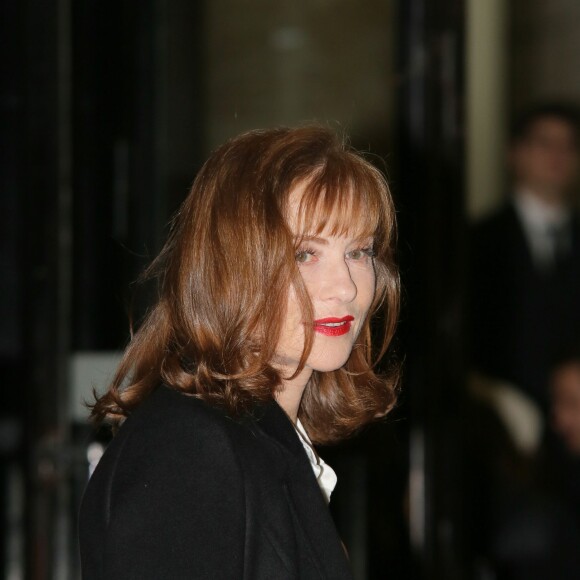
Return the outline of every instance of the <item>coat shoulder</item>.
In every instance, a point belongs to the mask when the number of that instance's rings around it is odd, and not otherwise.
[[[182,473],[197,472],[201,469],[217,469],[221,466],[227,466],[231,472],[237,468],[237,453],[234,447],[240,444],[249,429],[229,418],[224,411],[212,407],[196,397],[186,395],[161,385],[128,417],[111,443],[104,457],[104,469],[119,479],[126,478],[131,481],[138,477],[158,477],[170,480],[175,469]],[[120,491],[120,482],[116,481],[115,490]]]
[[[171,388],[161,385],[155,389],[124,423],[115,439],[121,440],[125,437],[131,437],[134,432],[138,432],[140,439],[153,438],[157,444],[168,442],[179,444],[187,444],[191,436],[215,436],[237,427],[237,423],[228,417],[225,411],[212,407],[199,398],[179,392]]]
[[[218,569],[225,558],[229,558],[224,577],[237,577],[242,566],[245,529],[245,488],[244,473],[239,462],[231,429],[241,429],[222,413],[193,398],[160,386],[137,409],[125,422],[109,446],[91,478],[84,495],[79,522],[80,544],[84,570],[104,570],[98,578],[132,577],[128,570],[140,570],[140,578],[163,578],[160,571],[167,563],[166,555],[173,554],[176,558],[174,578],[178,578],[184,569]],[[229,537],[224,537],[222,525],[227,525]],[[196,538],[195,544],[190,545],[185,538]],[[121,570],[129,574],[122,577]]]

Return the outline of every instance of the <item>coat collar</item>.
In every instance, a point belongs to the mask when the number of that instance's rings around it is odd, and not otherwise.
[[[276,401],[272,401],[258,407],[255,411],[253,415],[258,425],[265,434],[273,439],[294,457],[302,455],[304,451],[294,426],[289,417]]]
[[[335,580],[352,579],[346,554],[329,511],[328,507],[314,475],[312,468],[295,428],[290,419],[278,404],[274,401],[262,407],[253,415],[261,431],[281,448],[286,464],[284,483],[290,508],[310,547],[313,558],[318,566],[321,577]]]

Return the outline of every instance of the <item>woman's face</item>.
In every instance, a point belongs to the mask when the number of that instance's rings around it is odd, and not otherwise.
[[[287,377],[295,371],[304,349],[305,328],[310,327],[314,329],[314,342],[306,364],[306,370],[333,371],[343,366],[348,359],[374,298],[375,290],[375,272],[372,254],[372,238],[361,239],[348,235],[334,236],[323,230],[318,237],[306,237],[296,251],[296,261],[312,303],[314,314],[314,320],[304,320],[300,306],[293,288],[289,292],[286,316],[277,350],[277,363],[284,368]],[[300,198],[301,188],[297,188],[290,198],[289,226],[296,231],[297,202]]]
[[[563,439],[569,450],[576,455],[580,455],[580,365],[576,363],[571,363],[559,368],[553,375],[551,388],[552,402],[552,414],[553,426]]]

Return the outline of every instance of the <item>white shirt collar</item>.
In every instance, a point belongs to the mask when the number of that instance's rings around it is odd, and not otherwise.
[[[514,200],[514,204],[519,215],[522,220],[527,227],[538,228],[545,228],[551,226],[560,226],[565,224],[570,218],[570,209],[563,205],[548,204],[537,195],[524,188],[521,188],[515,191]]]
[[[570,221],[572,213],[569,208],[563,205],[548,204],[538,196],[525,189],[519,189],[514,193],[513,203],[521,224],[536,268],[546,271],[552,268],[555,262],[557,250],[554,230],[561,230],[567,239],[564,243],[570,244]]]
[[[295,427],[313,470],[318,483],[327,503],[329,502],[332,493],[337,483],[337,478],[336,474],[332,468],[322,460],[315,451],[312,443],[300,420],[298,419]]]

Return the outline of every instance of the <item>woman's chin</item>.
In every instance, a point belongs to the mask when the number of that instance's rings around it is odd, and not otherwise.
[[[310,366],[314,371],[323,372],[330,372],[338,370],[344,366],[348,360],[350,353],[348,355],[341,357],[326,357],[322,360],[318,361],[314,360],[308,362],[308,366]]]

